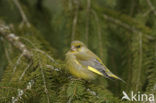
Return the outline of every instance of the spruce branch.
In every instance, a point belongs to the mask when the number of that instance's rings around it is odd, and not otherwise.
[[[78,19],[78,15],[79,5],[79,1],[78,0],[74,0],[75,6],[74,16],[73,20],[72,29],[71,40],[72,42],[75,38],[76,28]]]
[[[155,8],[152,4],[150,0],[146,0],[147,3],[150,8],[150,12],[151,10],[156,17],[156,12]]]
[[[100,23],[97,13],[96,14],[95,10],[92,9],[92,12],[95,18],[97,25],[97,30],[98,34],[97,32],[98,36],[99,46],[99,51],[100,57],[103,57],[103,49],[102,38],[101,27],[99,23]]]
[[[140,32],[139,37],[139,61],[138,70],[137,81],[136,86],[136,90],[138,90],[140,86],[139,82],[142,80],[140,80],[141,78],[141,72],[142,74],[141,70],[142,72],[142,68],[143,54],[143,47],[142,38],[142,34]]]
[[[54,68],[54,66],[50,65],[46,65],[46,67],[52,69],[50,70],[61,71],[57,68]]]
[[[20,13],[22,18],[22,22],[20,26],[21,28],[25,23],[27,27],[30,27],[31,26],[22,8],[18,0],[13,0],[13,1],[19,10]]]
[[[22,99],[22,97],[27,90],[31,90],[32,87],[34,83],[34,80],[30,80],[27,84],[26,88],[24,89],[19,89],[17,90],[18,94],[18,95],[14,97],[13,95],[11,102],[12,103],[18,103],[18,101]]]
[[[91,0],[87,0],[87,4],[86,15],[86,29],[85,36],[86,44],[88,47],[88,40],[89,26],[89,22],[90,12],[91,4]]]
[[[143,17],[145,17],[151,12],[151,8],[150,10],[147,10],[143,15]]]
[[[35,49],[34,50],[41,53],[45,55],[53,62],[55,61],[50,55],[41,50],[37,48]]]
[[[135,33],[138,33],[138,30],[136,28],[132,27],[129,25],[117,19],[110,16],[106,14],[103,14],[104,19],[105,19],[119,25]]]
[[[44,91],[46,94],[47,100],[48,102],[46,103],[50,103],[49,98],[49,96],[47,87],[46,83],[47,85],[46,81],[45,76],[43,72],[43,68],[40,64],[41,73],[43,81],[44,87]]]
[[[17,67],[20,63],[21,59],[24,55],[24,53],[22,53],[18,58],[13,69],[13,73],[15,73]]]
[[[8,26],[2,25],[0,23],[0,35],[8,41],[14,46],[22,52],[23,56],[24,56],[29,59],[31,59],[32,55],[30,51],[26,48],[25,44],[24,44],[20,41],[18,36],[17,36],[13,33],[11,33],[10,28]]]
[[[70,11],[72,8],[72,0],[68,0],[68,7]]]
[[[96,96],[98,99],[99,97],[96,92],[88,88],[87,91],[94,96]]]
[[[19,79],[20,82],[24,76],[26,72],[30,67],[32,64],[32,62],[30,62],[24,70]]]
[[[148,38],[150,40],[155,40],[155,38],[145,33],[140,30],[139,30],[134,26],[132,26],[119,20],[119,19],[114,18],[106,14],[103,14],[104,19],[105,19],[115,24],[119,25],[128,30],[136,34],[144,34],[146,38]]]
[[[43,51],[37,48],[34,43],[29,40],[29,39],[23,37],[19,37],[22,39],[26,41],[32,45],[34,49],[33,50],[43,54],[47,56],[52,62],[56,62],[57,63],[54,59],[54,58],[50,56],[50,55]]]
[[[4,41],[3,37],[0,37],[0,40],[2,40],[4,49],[5,55],[7,59],[10,64],[13,64],[9,54],[8,48],[5,48],[7,47],[3,44],[5,44]],[[9,45],[10,45],[10,44],[9,43]]]

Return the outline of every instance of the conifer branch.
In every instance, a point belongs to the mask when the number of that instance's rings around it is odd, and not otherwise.
[[[12,97],[11,103],[18,103],[19,100],[23,98],[22,97],[26,91],[31,89],[33,84],[34,84],[34,81],[32,80],[30,81],[29,81],[25,89],[19,89],[17,90],[18,94],[16,97]]]
[[[50,55],[41,50],[36,48],[37,49],[33,49],[36,51],[41,53],[45,55],[53,62],[55,61]]]
[[[26,72],[30,67],[32,63],[31,61],[24,70],[19,79],[20,82],[24,76]]]
[[[99,22],[100,24],[99,19],[97,14],[93,9],[92,12],[95,18],[97,25],[97,30],[98,34],[97,32],[98,36],[99,46],[99,51],[100,57],[103,57],[103,51],[102,38],[101,28]]]
[[[99,97],[95,91],[91,90],[88,88],[87,91],[92,94],[92,95],[97,97],[98,99]]]
[[[13,1],[19,10],[20,13],[22,18],[22,22],[20,26],[22,27],[25,23],[27,27],[30,27],[31,26],[22,8],[18,0],[13,0]]]
[[[90,12],[91,4],[91,0],[87,0],[87,4],[86,17],[86,31],[85,36],[86,44],[88,47],[88,40],[89,26],[89,22]]]
[[[25,44],[24,44],[20,41],[18,36],[16,36],[13,32],[12,34],[8,26],[2,25],[0,23],[0,35],[2,36],[14,46],[18,49],[24,54],[22,55],[29,59],[31,59],[32,55],[30,51],[26,48]]]
[[[18,58],[13,69],[13,73],[15,73],[17,67],[20,63],[21,59],[24,55],[23,52]]]
[[[73,19],[72,30],[71,40],[72,42],[75,38],[76,29],[78,18],[78,13],[79,5],[79,1],[78,0],[74,0],[75,6],[74,17]]]
[[[54,68],[54,66],[50,65],[46,65],[46,67],[52,69],[50,70],[61,71],[57,68]]]
[[[152,4],[150,0],[146,0],[147,3],[154,15],[156,16],[156,12],[155,8]]]
[[[68,7],[70,11],[72,8],[72,0],[68,0]]]
[[[132,27],[129,25],[119,20],[107,15],[108,14],[105,14],[103,15],[104,19],[105,19],[110,21],[123,27],[135,33],[138,33],[138,29],[137,31],[136,28]]]
[[[55,60],[53,59],[54,58],[50,56],[50,55],[39,49],[28,39],[27,38],[19,37],[22,39],[26,41],[32,45],[35,49],[32,50],[34,50],[41,53],[45,55],[53,62],[55,62]]]
[[[142,45],[143,47],[142,40],[142,34],[140,32],[139,37],[139,61],[138,68],[138,72],[136,73],[138,73],[137,77],[138,75],[137,79],[136,88],[137,91],[139,89],[140,83],[139,84],[141,76],[142,71],[141,73],[142,69],[142,62],[143,56],[142,58],[143,54],[143,52],[142,48],[143,50]]]
[[[45,76],[43,72],[43,69],[40,64],[41,73],[43,81],[44,87],[44,91],[46,94],[47,100],[48,102],[46,103],[50,103],[49,99],[48,90],[46,84],[47,84],[45,78]]]
[[[10,64],[13,64],[11,60],[10,56],[8,52],[8,49],[6,48],[4,48],[5,54],[7,59]]]
[[[4,49],[5,55],[7,59],[10,64],[13,64],[10,57],[9,52],[5,45],[3,44],[5,44],[4,41],[3,37],[1,37],[0,40],[2,40]],[[9,45],[10,45],[10,44],[9,43]]]
[[[145,34],[145,37],[149,39],[150,40],[154,40],[155,38],[149,35],[148,35],[134,27],[135,26],[130,26],[130,25],[123,22],[118,19],[112,17],[106,14],[103,14],[104,19],[105,19],[116,24],[121,26],[126,29],[134,33],[138,34],[142,33],[140,34]]]

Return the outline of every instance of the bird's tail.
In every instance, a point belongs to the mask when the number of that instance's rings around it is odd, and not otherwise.
[[[108,74],[107,72],[107,77],[111,79],[115,79],[120,80],[125,83],[126,83],[124,80],[114,74],[110,72]]]

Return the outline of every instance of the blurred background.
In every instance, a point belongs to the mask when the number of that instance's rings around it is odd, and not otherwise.
[[[27,97],[20,99],[15,98],[20,93],[16,90],[5,89],[1,87],[12,87],[23,88],[27,81],[32,80],[40,71],[28,71],[23,80],[24,84],[18,81],[19,84],[11,84],[9,80],[11,70],[17,66],[14,65],[18,63],[16,75],[11,75],[15,78],[11,82],[17,82],[19,76],[22,71],[25,70],[23,66],[27,66],[27,60],[23,59],[19,62],[19,58],[21,54],[19,51],[0,35],[0,73],[1,83],[0,89],[4,94],[0,96],[2,103],[7,103],[16,99],[21,101],[15,101],[19,103],[42,103],[112,103],[127,102],[125,101],[120,101],[122,96],[122,91],[129,93],[132,91],[144,93],[156,94],[156,89],[156,1],[152,0],[0,0],[0,24],[4,23],[10,27],[12,32],[14,32],[17,36],[27,38],[39,48],[43,50],[54,58],[60,65],[50,64],[57,68],[64,68],[64,63],[65,53],[69,50],[71,41],[76,40],[83,41],[88,47],[90,49],[101,58],[106,66],[115,74],[122,78],[127,83],[125,84],[119,81],[113,81],[99,77],[99,85],[96,81],[90,82],[71,80],[71,74],[65,73],[46,73],[52,76],[45,79],[45,80],[49,81],[49,93],[53,95],[48,97],[51,99],[47,99],[47,92],[41,93],[43,82],[37,82],[36,86],[38,90],[34,89],[35,93],[27,93]],[[33,48],[25,40],[21,39],[22,42],[26,45],[28,49]],[[34,56],[36,61],[40,56],[36,52],[32,52],[37,55]],[[72,93],[73,88],[77,88],[78,92],[77,94]],[[31,68],[39,68],[34,62]],[[84,88],[91,92],[93,92],[88,94],[84,89]],[[38,96],[43,98],[38,99]],[[63,78],[69,78],[64,80]],[[78,86],[74,84],[78,84]],[[10,98],[14,97],[14,99]]]

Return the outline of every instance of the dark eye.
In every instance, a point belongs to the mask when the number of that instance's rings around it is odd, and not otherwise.
[[[78,45],[77,44],[76,48],[80,48],[82,46]]]

